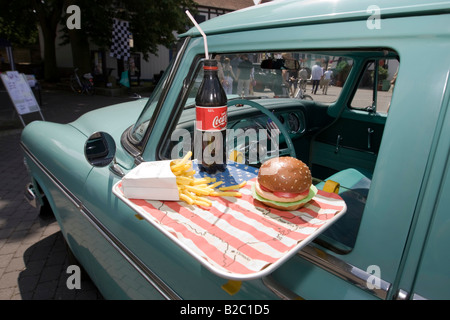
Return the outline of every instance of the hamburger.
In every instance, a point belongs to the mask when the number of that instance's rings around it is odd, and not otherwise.
[[[277,157],[267,161],[260,167],[257,180],[254,186],[254,198],[271,207],[281,210],[295,210],[300,208],[314,196],[317,190],[312,184],[312,178],[311,173],[307,165],[300,160],[292,157]]]

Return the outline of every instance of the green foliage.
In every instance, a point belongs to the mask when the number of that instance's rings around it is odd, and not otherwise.
[[[156,54],[159,44],[168,47],[173,45],[176,39],[172,31],[184,32],[186,25],[190,25],[184,11],[187,9],[195,13],[194,0],[166,0],[162,1],[146,0],[130,0],[126,1],[108,0],[78,0],[66,1],[65,7],[71,4],[75,4],[80,7],[81,15],[81,29],[77,31],[90,39],[93,43],[102,48],[109,49],[111,43],[113,18],[123,19],[130,22],[130,31],[133,35],[134,43],[133,51],[142,52],[146,60],[149,54]],[[69,42],[68,33],[67,28],[63,28],[64,34],[63,43]],[[69,15],[65,15],[63,19],[67,19]]]
[[[378,80],[381,81],[387,79],[388,75],[388,69],[382,66],[379,66],[378,69]]]
[[[14,1],[0,0],[0,38],[5,39],[14,44],[23,45],[35,44],[38,40],[38,31],[36,27],[36,22],[35,15],[28,5],[23,4],[27,1]]]
[[[108,50],[111,43],[113,18],[128,20],[130,24],[130,29],[134,39],[134,51],[143,53],[144,59],[148,60],[149,54],[156,54],[159,44],[170,48],[176,40],[173,31],[184,32],[186,26],[190,24],[184,12],[187,8],[195,14],[195,2],[191,0],[130,0],[126,1],[114,0],[24,0],[20,1],[0,0],[0,36],[16,44],[23,44],[36,43],[38,38],[37,24],[40,25],[43,35],[45,66],[45,79],[50,80],[58,79],[58,70],[56,61],[55,39],[59,25],[63,34],[58,44],[72,43],[72,51],[77,53],[76,60],[86,62],[89,58],[89,43],[86,39],[100,48]],[[81,29],[68,30],[66,23],[67,19],[72,13],[66,14],[66,8],[70,5],[77,5],[80,9]]]

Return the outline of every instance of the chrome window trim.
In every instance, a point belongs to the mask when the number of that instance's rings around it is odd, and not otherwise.
[[[175,291],[150,269],[135,255],[110,231],[84,206],[82,202],[61,183],[29,150],[21,141],[21,146],[24,151],[29,157],[39,168],[53,183],[75,206],[87,220],[118,252],[122,256],[128,261],[133,268],[149,282],[165,299],[172,300],[181,300],[181,298]]]

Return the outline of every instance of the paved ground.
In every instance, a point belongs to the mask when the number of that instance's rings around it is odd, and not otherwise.
[[[21,129],[21,125],[6,92],[0,90],[0,124],[4,127],[0,129],[0,232],[0,300],[32,300],[41,299],[82,300],[103,299],[94,284],[87,278],[81,278],[81,289],[68,290],[66,282],[71,273],[66,273],[69,263],[62,235],[54,217],[43,217],[25,201],[23,194],[24,187],[29,180],[23,161],[23,156],[19,145]],[[129,97],[110,97],[95,95],[91,97],[77,95],[68,91],[53,89],[47,89],[42,91],[42,99],[41,110],[46,120],[61,123],[67,123],[74,120],[86,112],[104,106],[131,100]]]

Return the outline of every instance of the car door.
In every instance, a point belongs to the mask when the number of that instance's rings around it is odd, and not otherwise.
[[[430,164],[429,157],[436,126],[439,122],[439,113],[441,109],[442,97],[438,95],[426,95],[432,84],[415,86],[405,80],[412,77],[413,71],[407,65],[414,62],[411,58],[402,60],[388,113],[384,115],[385,121],[380,121],[382,116],[369,111],[352,107],[354,94],[349,99],[348,108],[335,123],[335,127],[329,127],[331,132],[326,132],[313,144],[313,170],[315,165],[327,166],[331,176],[324,170],[323,175],[340,183],[339,194],[348,193],[347,204],[348,210],[341,220],[331,227],[313,243],[274,273],[269,282],[285,288],[290,294],[294,293],[306,299],[391,299],[400,297],[402,292],[397,281],[404,276],[403,271],[414,272],[403,268],[405,256],[405,249],[409,248],[411,232],[419,213],[417,206],[422,196],[422,188]],[[341,230],[334,234],[325,234],[343,222],[343,219],[355,215],[351,211],[355,204],[359,204],[360,213],[357,221],[350,221],[355,237],[351,243],[344,243],[337,234],[347,234]],[[372,145],[377,151],[370,154],[374,159],[373,170],[351,154],[358,155],[370,163],[371,159],[362,155],[367,151],[367,128],[382,129],[383,134],[380,140]],[[350,145],[342,145],[336,154],[336,135],[341,134],[345,138],[351,134],[351,130],[364,130],[364,137],[345,139]],[[405,279],[404,289],[410,292],[412,277]],[[329,144],[321,152],[322,160],[314,149],[320,143],[319,147]],[[417,287],[426,283],[420,269]],[[361,79],[362,70],[349,74]],[[439,267],[434,266],[442,272],[446,262],[444,258]],[[354,92],[359,81],[349,79],[349,86],[353,80],[355,89],[347,92]],[[342,149],[347,151],[345,160],[340,157]],[[435,253],[425,249],[423,257]],[[357,119],[361,119],[361,123],[354,125]],[[361,193],[362,189],[366,189],[366,194]],[[428,109],[420,107],[427,104]],[[438,72],[441,77],[445,74]],[[439,83],[446,83],[444,79]]]
[[[443,107],[439,115],[439,121],[436,131],[436,139],[430,154],[430,161],[419,207],[420,213],[413,223],[407,254],[405,256],[405,261],[399,286],[400,293],[399,298],[404,299],[450,299],[450,278],[449,274],[450,266],[450,256],[446,253],[450,239],[450,219],[447,211],[450,206],[450,169],[450,160],[449,156],[450,144],[450,111],[450,92],[448,88],[443,100]]]

